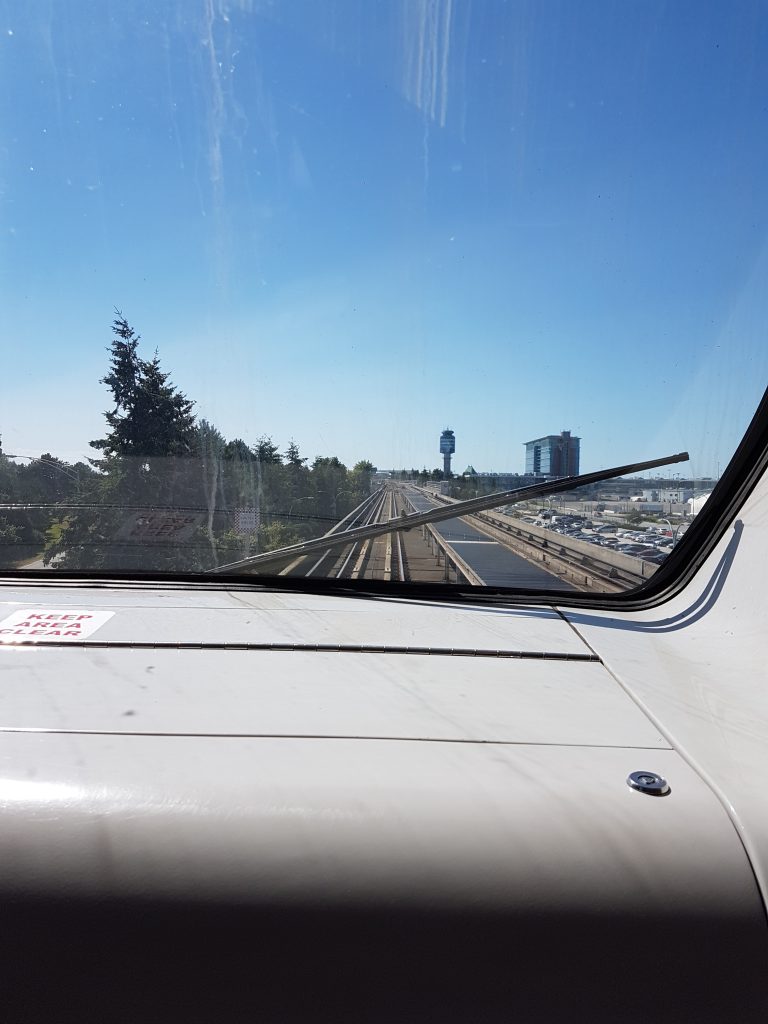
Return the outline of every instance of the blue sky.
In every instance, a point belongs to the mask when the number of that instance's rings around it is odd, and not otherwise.
[[[397,0],[70,2],[0,2],[0,429],[5,451],[79,457],[104,430],[106,350],[113,308],[118,306],[205,416],[230,437],[269,434],[283,447],[294,437],[305,455],[336,454],[350,464],[367,457],[381,466],[437,466],[439,432],[448,425],[457,432],[456,468],[523,470],[523,441],[567,428],[582,437],[582,469],[691,449],[695,475],[712,475],[729,457],[768,382],[768,175],[768,10],[763,3],[707,3]]]

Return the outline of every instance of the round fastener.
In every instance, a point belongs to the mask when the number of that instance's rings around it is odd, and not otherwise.
[[[645,793],[656,796],[665,795],[671,790],[665,778],[656,773],[648,771],[637,771],[630,773],[626,781],[628,785],[632,788]]]

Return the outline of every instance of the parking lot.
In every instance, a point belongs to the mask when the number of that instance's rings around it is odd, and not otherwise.
[[[590,516],[544,508],[522,512],[518,507],[510,506],[503,510],[505,514],[560,535],[619,552],[658,565],[662,563],[680,538],[680,527],[662,523],[639,528],[633,528],[623,523],[606,522],[607,517]]]

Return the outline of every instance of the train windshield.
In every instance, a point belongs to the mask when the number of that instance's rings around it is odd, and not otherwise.
[[[761,0],[731,6],[699,0],[558,4],[533,0],[341,0],[160,0],[122,4],[36,2],[5,5],[0,14],[0,331],[0,569],[46,579],[84,575],[332,581],[363,586],[430,585],[595,595],[637,592],[698,544],[696,527],[740,443],[767,383],[768,9]],[[582,480],[612,466],[625,471]]]

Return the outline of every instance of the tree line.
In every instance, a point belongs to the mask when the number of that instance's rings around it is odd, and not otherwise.
[[[375,466],[365,459],[349,469],[336,457],[317,457],[310,463],[293,440],[284,452],[265,434],[252,446],[240,438],[228,439],[212,424],[194,414],[194,402],[181,392],[162,368],[158,354],[146,360],[140,352],[140,338],[119,311],[112,324],[109,370],[101,380],[111,393],[111,407],[105,411],[105,436],[91,442],[95,457],[72,465],[48,453],[22,463],[0,446],[0,506],[0,559],[0,565],[13,568],[37,556],[54,569],[93,571],[203,571],[248,555],[288,545],[324,533],[370,494]]]

